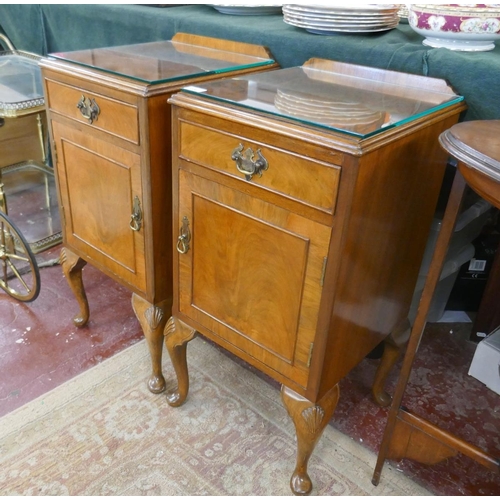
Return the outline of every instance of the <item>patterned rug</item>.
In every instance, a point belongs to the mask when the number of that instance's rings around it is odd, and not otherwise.
[[[293,425],[281,403],[277,389],[230,359],[201,338],[196,338],[188,347],[191,387],[187,402],[180,408],[169,408],[164,395],[153,395],[146,388],[145,380],[150,369],[149,357],[144,340],[0,419],[0,491],[4,495],[212,495],[290,495],[289,480],[295,464],[295,434]],[[380,485],[376,488],[370,483],[377,456],[328,425],[310,461],[309,472],[314,484],[313,495],[429,495],[428,491],[415,484],[398,471],[386,466]],[[165,361],[165,376],[173,379],[173,368]]]

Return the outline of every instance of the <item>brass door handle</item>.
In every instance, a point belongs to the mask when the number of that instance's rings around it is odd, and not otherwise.
[[[133,205],[133,211],[131,215],[130,223],[129,224],[130,228],[134,231],[138,231],[141,229],[143,216],[139,198],[135,195]]]
[[[191,233],[189,229],[189,221],[187,217],[188,216],[184,216],[182,221],[182,225],[180,229],[180,233],[178,238],[176,247],[178,252],[182,254],[186,254],[189,250],[190,246],[189,244],[191,239]]]
[[[76,106],[80,111],[83,117],[87,119],[91,125],[95,119],[96,122],[100,113],[100,109],[94,98],[90,99],[91,98],[85,97],[82,93],[82,95]]]
[[[268,162],[262,154],[259,148],[255,153],[251,148],[247,148],[243,153],[244,146],[240,143],[238,147],[233,150],[231,157],[236,163],[237,170],[245,175],[245,179],[248,181],[252,179],[253,175],[258,174],[261,178],[262,172],[268,169]],[[257,159],[253,159],[256,154]]]

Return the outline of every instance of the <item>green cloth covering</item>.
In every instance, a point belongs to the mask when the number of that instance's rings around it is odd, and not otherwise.
[[[17,48],[44,55],[55,52],[171,39],[176,32],[184,32],[263,45],[267,46],[281,67],[299,66],[312,56],[445,79],[457,93],[464,96],[469,107],[464,119],[500,119],[500,46],[489,52],[462,52],[425,47],[422,43],[423,38],[405,24],[401,24],[395,29],[379,33],[363,34],[335,34],[330,36],[316,35],[284,23],[281,15],[259,16],[237,16],[221,14],[209,5],[185,5],[162,8],[140,5],[79,5],[66,4],[30,5],[22,4],[10,5],[0,4],[0,29],[6,33]]]

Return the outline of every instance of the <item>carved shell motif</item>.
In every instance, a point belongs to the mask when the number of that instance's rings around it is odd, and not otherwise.
[[[302,416],[310,433],[315,434],[321,429],[321,425],[325,414],[324,410],[318,406],[315,406],[306,408],[302,412]]]
[[[160,324],[162,320],[164,315],[163,310],[157,307],[153,306],[146,310],[144,314],[149,326],[152,330],[156,329]]]

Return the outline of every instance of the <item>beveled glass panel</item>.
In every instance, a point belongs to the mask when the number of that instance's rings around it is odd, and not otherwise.
[[[359,77],[353,69],[351,73],[335,72],[304,65],[304,66],[246,75],[222,81],[205,82],[198,85],[184,87],[183,91],[197,94],[235,105],[293,120],[306,124],[343,132],[362,138],[367,137],[418,118],[438,109],[463,100],[463,97],[455,95],[444,83],[426,88],[408,85],[408,80],[419,78],[422,84],[422,77],[414,77],[399,79],[397,73],[373,70],[377,75],[372,79],[368,77],[370,69],[351,65],[344,65],[353,68],[361,68]],[[328,61],[324,61],[323,67],[328,67]],[[316,63],[320,68],[322,63]]]
[[[152,84],[162,83],[216,73],[273,64],[273,60],[232,52],[172,41],[160,41],[148,43],[50,54],[50,56],[59,59]]]

